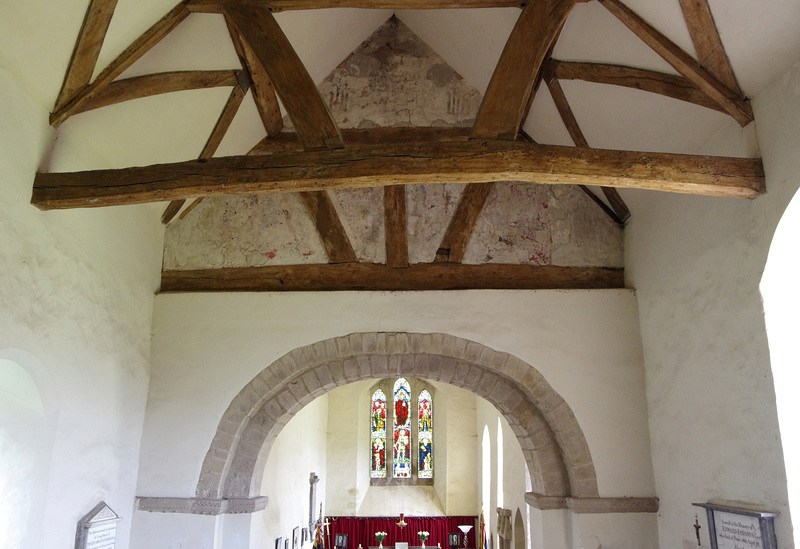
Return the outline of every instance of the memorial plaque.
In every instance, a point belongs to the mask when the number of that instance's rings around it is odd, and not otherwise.
[[[712,549],[777,549],[777,543],[774,526],[774,517],[778,515],[774,513],[735,508],[712,504],[700,504],[692,504],[706,509],[707,513],[709,535]]]
[[[121,519],[105,502],[101,502],[79,521],[77,528],[75,549],[115,549],[117,527],[118,523]]]

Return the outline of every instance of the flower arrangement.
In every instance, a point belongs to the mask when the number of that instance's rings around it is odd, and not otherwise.
[[[429,532],[425,531],[418,531],[418,536],[420,541],[424,543],[428,538],[430,536]]]
[[[379,544],[382,544],[383,540],[387,537],[387,533],[386,532],[378,531],[380,532],[375,532],[375,538],[378,540]]]

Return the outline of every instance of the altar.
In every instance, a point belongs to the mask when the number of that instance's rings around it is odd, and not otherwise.
[[[475,530],[479,517],[475,516],[405,516],[404,519],[397,516],[369,517],[328,516],[325,521],[329,523],[329,531],[324,532],[328,540],[326,547],[333,549],[380,549],[380,544],[375,533],[384,533],[383,549],[423,549],[419,536],[419,532],[428,532],[428,538],[425,542],[424,549],[450,549],[449,538],[458,534],[458,549],[476,548]],[[464,540],[464,531],[468,532]]]

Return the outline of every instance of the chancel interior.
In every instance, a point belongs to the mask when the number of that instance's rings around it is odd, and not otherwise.
[[[792,514],[799,497],[800,430],[798,424],[796,237],[800,230],[800,47],[800,3],[793,0],[184,0],[33,0],[5,3],[0,12],[0,209],[0,543],[4,548],[263,549],[450,547],[465,549],[669,549],[795,546]]]

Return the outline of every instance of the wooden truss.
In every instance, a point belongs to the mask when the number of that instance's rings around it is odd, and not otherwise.
[[[552,58],[552,50],[573,7],[581,0],[198,0],[183,0],[91,80],[117,0],[91,0],[51,120],[54,126],[79,113],[144,96],[198,88],[231,87],[231,94],[198,160],[138,168],[68,173],[39,173],[35,178],[32,203],[42,209],[108,206],[170,200],[161,221],[168,223],[180,212],[185,217],[206,195],[297,192],[315,223],[328,256],[329,265],[164,273],[163,291],[267,289],[399,289],[621,287],[621,270],[516,266],[460,265],[479,216],[496,182],[507,180],[551,184],[577,184],[620,225],[631,215],[615,188],[623,187],[720,196],[754,198],[766,190],[761,160],[590,149],[559,83],[571,79],[636,88],[724,112],[744,126],[753,121],[752,109],[738,86],[706,0],[679,0],[699,59],[694,59],[618,0],[597,0],[675,69],[680,76],[610,64],[565,62]],[[369,130],[340,130],[300,59],[275,20],[272,12],[333,7],[412,9],[518,7],[522,10],[493,74],[472,128],[377,128]],[[224,15],[242,67],[236,70],[174,72],[117,80],[121,74],[193,12],[218,13]],[[409,267],[406,231],[405,184],[468,183],[432,263]],[[387,265],[360,264],[327,191],[334,188],[384,186]],[[520,130],[541,81],[547,85],[576,148],[537,145]],[[213,158],[247,91],[252,91],[267,137],[246,156]],[[296,130],[284,133],[278,96]],[[600,199],[587,186],[601,186],[608,203]],[[184,209],[186,198],[200,196],[189,206]]]

